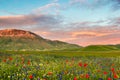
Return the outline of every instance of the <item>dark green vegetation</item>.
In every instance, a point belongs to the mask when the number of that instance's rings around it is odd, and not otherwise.
[[[91,45],[86,47],[81,50],[85,51],[113,51],[114,50],[115,51],[120,50],[120,45],[119,44],[117,45]]]
[[[26,50],[30,51],[39,50],[53,50],[68,49],[75,48],[79,48],[79,46],[78,45],[70,44],[64,42],[58,41],[54,41],[48,40],[41,38],[36,38],[38,37],[34,38],[26,38],[22,37],[24,38],[20,38],[14,37],[16,38],[12,37],[13,38],[9,37],[1,37],[0,40],[0,50],[14,50],[18,51],[21,50],[26,51]]]
[[[0,54],[0,80],[114,80],[119,80],[120,76],[120,55],[120,51],[97,51],[99,52],[93,51],[71,51],[66,50],[62,51],[21,51],[2,51]]]

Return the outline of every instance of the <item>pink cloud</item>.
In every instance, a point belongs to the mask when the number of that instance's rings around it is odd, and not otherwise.
[[[39,25],[39,27],[44,27],[45,25],[48,29],[48,27],[54,27],[51,25],[55,25],[61,23],[61,21],[58,16],[53,15],[39,14],[40,15],[33,14],[29,14],[27,15],[23,15],[9,16],[0,16],[0,26],[4,27],[9,28],[12,26],[15,26],[17,29],[17,27],[26,26],[24,27],[28,26]]]
[[[102,44],[100,45],[105,44],[119,44],[120,42],[120,35],[119,37],[120,33],[120,32],[117,31],[117,32],[114,31],[113,33],[112,31],[108,33],[108,32],[101,33],[93,31],[86,31],[88,32],[84,31],[80,32],[76,31],[77,32],[73,31],[74,32],[70,31],[51,31],[43,32],[45,31],[41,32],[43,31],[37,31],[39,32],[35,32],[37,33],[45,38],[53,40],[58,40],[71,43],[76,44],[78,44],[82,46],[93,45],[98,44]]]

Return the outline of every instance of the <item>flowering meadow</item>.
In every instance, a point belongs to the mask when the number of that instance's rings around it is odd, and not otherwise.
[[[116,56],[117,57],[108,57],[86,56],[76,56],[74,57],[60,56],[48,54],[4,54],[0,53],[0,80],[120,80],[120,57]]]

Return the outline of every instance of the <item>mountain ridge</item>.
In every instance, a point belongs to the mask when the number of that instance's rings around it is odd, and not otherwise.
[[[64,42],[57,40],[53,40],[45,39],[42,37],[32,32],[23,30],[15,29],[7,29],[3,30],[0,30],[0,50],[58,50],[67,49],[76,48],[80,48],[80,46],[75,44],[72,44]]]
[[[82,51],[108,51],[115,50],[117,50],[115,51],[120,50],[120,44],[115,44],[117,45],[90,45],[83,48]]]

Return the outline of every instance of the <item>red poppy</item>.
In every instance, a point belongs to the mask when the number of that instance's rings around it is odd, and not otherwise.
[[[85,77],[88,78],[89,78],[89,74],[86,74]]]
[[[12,61],[14,59],[11,57],[9,57],[9,60]]]
[[[107,74],[106,70],[105,72],[103,72],[104,75],[108,75]]]
[[[113,80],[110,78],[106,79],[109,80]]]
[[[52,72],[48,72],[48,75],[52,75],[53,73]]]
[[[31,75],[30,74],[29,79],[33,79],[33,75]]]
[[[111,68],[111,71],[114,72],[116,70],[113,68]]]
[[[82,63],[80,61],[79,66],[82,67]]]
[[[28,60],[28,65],[30,65],[30,60]]]
[[[85,62],[84,67],[87,67],[89,65],[86,63]]]
[[[118,75],[116,74],[114,74],[114,78],[117,79],[118,77]]]
[[[4,59],[3,62],[6,62],[6,59]]]
[[[77,77],[73,77],[75,78],[72,80],[78,80]]]
[[[68,63],[68,60],[66,60],[66,63]]]

